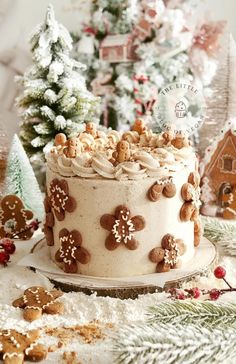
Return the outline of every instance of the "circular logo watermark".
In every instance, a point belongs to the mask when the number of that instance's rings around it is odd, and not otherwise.
[[[182,82],[175,82],[164,87],[159,93],[157,102],[154,111],[155,118],[159,128],[163,130],[167,129],[170,125],[174,126],[177,133],[183,132],[189,135],[193,135],[202,124],[205,118],[206,106],[205,100],[202,92],[197,89],[196,87],[191,84]]]

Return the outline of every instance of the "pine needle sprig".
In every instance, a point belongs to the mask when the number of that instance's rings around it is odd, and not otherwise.
[[[179,324],[175,325],[159,323],[151,326],[145,325],[140,325],[126,326],[120,329],[117,335],[114,339],[114,345],[113,349],[115,357],[115,364],[158,364],[162,363],[169,364],[218,364],[227,360],[233,363],[236,359],[236,330],[232,329],[221,330],[217,329],[211,329],[204,327],[203,328],[193,325],[184,326]]]
[[[148,321],[150,324],[161,323],[165,324],[169,323],[173,325],[178,324],[182,326],[192,324],[196,324],[203,326],[214,328],[215,327],[223,327],[221,328],[230,327],[236,327],[236,305],[231,303],[226,304],[222,304],[213,302],[191,301],[186,302],[180,301],[174,301],[170,302],[160,303],[154,307],[151,307],[148,313]]]
[[[204,227],[204,236],[210,240],[218,244],[224,248],[225,253],[226,253],[232,256],[236,256],[236,222],[235,224],[231,222],[225,222],[218,219],[217,218],[201,217]]]

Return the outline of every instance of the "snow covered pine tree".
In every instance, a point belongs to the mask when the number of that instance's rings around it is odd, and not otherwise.
[[[16,133],[13,138],[8,158],[7,168],[6,175],[6,180],[4,192],[5,195],[11,194],[16,195],[23,201],[25,206],[34,213],[34,217],[42,221],[44,217],[44,212],[43,197],[40,191],[39,186],[28,158]]]
[[[30,40],[33,64],[29,70],[27,70],[23,76],[18,77],[18,83],[24,87],[24,91],[22,95],[17,98],[17,104],[20,110],[20,114],[22,119],[20,135],[23,145],[29,155],[40,154],[48,150],[53,143],[54,138],[57,133],[62,132],[69,136],[73,136],[82,130],[84,122],[91,121],[96,122],[96,110],[98,107],[98,98],[93,96],[87,89],[82,72],[86,67],[73,59],[69,55],[72,48],[72,40],[69,33],[66,28],[55,20],[53,8],[50,4],[47,9],[45,22],[39,25],[34,31]]]

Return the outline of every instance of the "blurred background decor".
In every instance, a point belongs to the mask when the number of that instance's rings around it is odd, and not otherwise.
[[[224,30],[225,22],[221,21],[205,21],[204,17],[197,18],[195,14],[197,7],[196,2],[187,0],[180,1],[146,0],[126,0],[119,2],[112,0],[98,0],[93,2],[91,9],[91,19],[88,23],[84,23],[82,29],[74,32],[75,46],[75,54],[80,61],[88,65],[88,69],[86,75],[88,83],[94,93],[101,96],[105,99],[101,116],[101,124],[119,129],[128,129],[137,117],[152,116],[159,89],[175,81],[195,83],[199,89],[209,86],[216,72],[218,63],[217,59],[219,48],[219,37]],[[103,85],[107,86],[105,94]],[[100,79],[100,87],[96,86]]]
[[[42,0],[39,2],[32,2],[32,0],[2,0],[0,3],[0,28],[1,32],[0,53],[0,75],[1,79],[0,92],[1,107],[0,110],[0,122],[4,123],[8,137],[12,137],[15,132],[19,131],[19,120],[14,106],[14,102],[17,91],[14,79],[14,75],[19,74],[23,74],[26,68],[31,62],[30,52],[28,42],[30,32],[34,28],[36,24],[40,23],[44,17],[49,0]],[[50,0],[54,8],[58,21],[62,23],[72,32],[78,34],[79,30],[84,28],[84,24],[90,23],[90,7],[93,2],[88,0]],[[203,1],[195,1],[198,6],[194,11],[193,19],[195,23],[199,19],[206,23],[206,19],[220,20],[227,19],[228,29],[236,38],[236,29],[234,16],[236,9],[236,4],[234,0],[225,0],[222,7],[222,0],[207,0]],[[120,1],[112,1],[115,3],[120,3]],[[176,1],[177,4],[181,2]]]
[[[221,0],[206,0],[201,2],[193,0],[126,0],[122,1],[112,0],[51,0],[58,21],[67,27],[73,37],[74,45],[70,59],[77,59],[87,65],[87,71],[81,74],[81,78],[86,78],[88,90],[101,97],[100,123],[123,130],[129,128],[137,117],[149,119],[154,109],[158,96],[158,91],[165,85],[178,79],[195,83],[199,89],[203,89],[208,105],[208,113],[198,140],[198,151],[202,157],[205,149],[226,122],[227,111],[225,107],[228,93],[232,92],[229,81],[234,43],[226,34],[230,31],[236,36],[236,29],[233,15],[236,4],[233,0],[225,0],[223,9]],[[25,95],[29,92],[28,66],[37,65],[35,54],[30,55],[29,34],[34,27],[44,19],[48,1],[44,0],[36,4],[29,0],[2,0],[0,6],[0,28],[2,37],[0,45],[0,73],[1,77],[0,94],[1,105],[0,114],[0,122],[5,129],[4,140],[10,140],[13,134],[21,130],[21,137],[41,184],[43,184],[44,166],[43,160],[39,153],[52,142],[54,135],[58,130],[53,121],[48,135],[43,123],[33,125],[29,123],[30,116],[21,122],[15,106],[16,97],[20,95],[23,107],[27,109],[28,100]],[[69,136],[68,126],[59,119],[60,130]],[[24,91],[17,88],[15,76],[22,80]],[[55,114],[55,120],[62,116],[66,120],[70,118],[57,111],[52,108]],[[49,99],[44,106],[51,108]],[[26,130],[30,128],[31,130],[26,138]],[[224,18],[228,23],[226,32]],[[34,96],[29,102],[35,103]],[[44,86],[48,82],[45,77]]]

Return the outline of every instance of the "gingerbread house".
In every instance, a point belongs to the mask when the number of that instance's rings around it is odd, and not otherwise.
[[[104,39],[100,44],[99,51],[99,56],[101,60],[107,61],[111,63],[129,62],[137,60],[137,56],[135,52],[136,47],[133,43],[133,37],[131,33],[126,34],[107,35]]]
[[[218,215],[228,219],[236,219],[236,193],[235,195],[236,187],[236,119],[233,121],[229,121],[219,135],[212,144],[211,146],[206,149],[205,156],[201,163],[202,189],[202,200],[203,204],[202,213],[208,215]],[[215,205],[215,209],[211,208]]]
[[[144,40],[148,37],[152,36],[151,35],[152,27],[150,22],[143,17],[142,17],[139,22],[135,25],[134,32],[134,36],[143,41]]]

